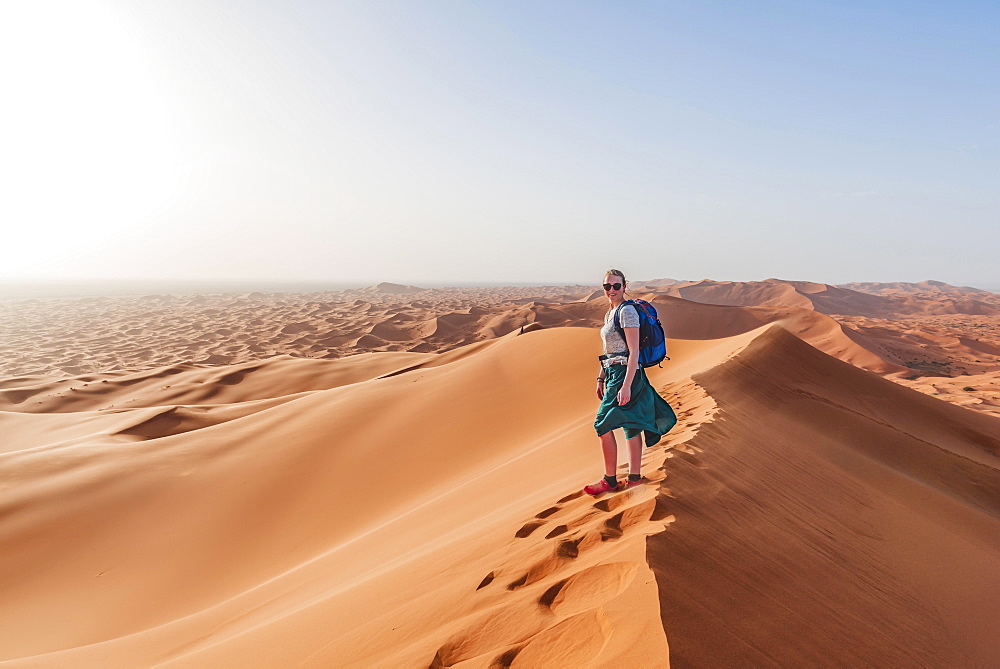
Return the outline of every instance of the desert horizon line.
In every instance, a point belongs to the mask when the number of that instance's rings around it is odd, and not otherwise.
[[[590,281],[559,280],[518,282],[506,282],[483,280],[441,280],[373,279],[350,281],[331,279],[249,279],[107,278],[12,279],[0,277],[0,299],[5,301],[38,298],[60,299],[105,296],[129,296],[157,291],[193,293],[232,292],[324,292],[362,289],[387,284],[433,290],[452,288],[474,288],[589,287],[597,285]],[[791,279],[772,276],[761,279],[726,279],[703,277],[695,279],[662,276],[653,278],[628,278],[631,285],[663,281],[673,281],[679,283],[709,281],[740,283],[748,283],[768,281],[817,283],[840,287],[861,283],[884,284],[908,284],[939,283],[958,288],[968,288],[1000,293],[1000,281],[953,282],[927,278],[916,281],[894,280],[872,281],[858,280],[836,283],[798,278]]]
[[[484,282],[412,282],[390,281],[351,283],[331,281],[254,281],[220,280],[208,281],[186,280],[133,280],[121,279],[109,281],[92,280],[10,283],[0,280],[0,303],[14,303],[33,300],[75,300],[101,298],[131,298],[156,295],[190,296],[201,295],[236,295],[252,293],[273,294],[317,294],[370,289],[386,284],[403,288],[422,290],[465,290],[532,289],[561,288],[583,290],[598,290],[597,284],[577,282],[488,283]],[[826,285],[847,290],[855,290],[851,285],[858,284],[890,285],[895,284],[916,285],[929,282],[942,284],[953,289],[979,291],[1000,294],[1000,283],[957,284],[928,279],[917,282],[898,281],[886,282],[849,282],[841,284],[826,283],[804,279],[782,279],[771,276],[767,279],[743,281],[724,279],[678,279],[664,277],[656,279],[630,279],[629,283],[636,286],[664,281],[675,284],[695,284],[706,281],[724,283],[758,283],[770,280],[778,282],[804,282]]]
[[[334,278],[267,278],[235,277],[231,278],[205,277],[182,278],[176,277],[88,277],[30,278],[0,276],[0,287],[23,285],[116,284],[132,283],[155,284],[332,284],[364,287],[387,283],[420,287],[424,285],[433,287],[450,286],[545,286],[598,285],[594,279],[586,280],[567,278],[555,278],[524,281],[504,281],[492,279],[411,278],[389,277],[368,277],[357,280]],[[976,284],[1000,285],[1000,278],[983,280],[948,280],[932,277],[925,277],[917,280],[897,278],[854,278],[844,281],[770,275],[759,278],[732,278],[707,275],[698,277],[653,276],[636,278],[629,274],[628,283],[644,283],[655,281],[671,280],[680,282],[713,281],[743,283],[769,281],[803,281],[839,286],[855,283],[939,283],[960,287],[977,287]]]

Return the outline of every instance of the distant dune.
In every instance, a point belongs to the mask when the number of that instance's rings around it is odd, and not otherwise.
[[[280,355],[333,359],[362,352],[439,352],[500,337],[528,325],[596,327],[605,310],[602,291],[582,286],[430,289],[385,283],[365,288],[323,293],[251,293],[227,295],[157,295],[0,303],[0,315],[8,325],[0,327],[0,375],[58,376],[141,370],[176,364],[217,365],[242,364]],[[668,332],[687,339],[719,338],[774,322],[826,352],[865,369],[899,377],[992,375],[999,359],[1000,331],[989,293],[973,298],[955,297],[965,291],[934,282],[914,285],[939,291],[872,294],[824,284],[773,279],[760,282],[682,282],[666,279],[636,283],[632,291],[660,306]],[[946,393],[953,402],[969,403],[962,386],[928,391]],[[974,401],[990,409],[999,405],[992,394],[975,392]]]
[[[98,298],[0,304],[0,472],[0,663],[15,666],[372,666],[401,667],[676,666],[995,666],[999,664],[1000,516],[1000,318],[985,313],[877,312],[889,297],[821,284],[772,280],[744,284],[661,281],[635,285],[635,294],[656,304],[668,333],[670,361],[649,370],[650,380],[679,413],[679,426],[643,457],[648,484],[593,500],[579,489],[600,475],[600,457],[593,431],[593,380],[605,299],[589,287],[427,289],[389,284],[332,293]]]
[[[956,295],[976,297],[985,301],[994,302],[1000,301],[1000,296],[993,292],[986,290],[964,286],[955,286],[939,281],[928,280],[916,283],[896,282],[890,283],[866,282],[842,284],[839,287],[856,291],[880,295],[911,294],[930,296],[935,294],[942,295]]]
[[[885,318],[909,315],[945,315],[949,314],[1000,315],[1000,295],[974,289],[957,288],[938,282],[925,282],[921,284],[850,284],[839,286],[800,281],[769,279],[761,282],[721,282],[705,280],[672,285],[665,288],[664,293],[699,302],[738,306],[792,306],[810,309],[832,315],[847,315]]]

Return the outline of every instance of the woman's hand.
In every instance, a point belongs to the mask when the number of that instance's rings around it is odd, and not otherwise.
[[[597,388],[596,390],[598,399],[603,401],[604,397],[604,393],[605,383],[602,379],[598,379],[597,384]]]
[[[630,392],[630,387],[624,384],[617,396],[619,406],[622,406],[628,403],[631,399]]]

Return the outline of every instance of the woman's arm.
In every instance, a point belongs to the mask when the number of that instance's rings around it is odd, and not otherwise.
[[[629,353],[626,374],[622,387],[618,394],[618,401],[619,405],[627,404],[630,400],[630,389],[638,366],[639,344],[639,327],[624,327],[625,338]]]

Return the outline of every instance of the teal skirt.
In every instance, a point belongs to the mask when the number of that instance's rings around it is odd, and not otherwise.
[[[597,412],[594,426],[599,436],[617,428],[624,428],[626,438],[637,436],[640,432],[644,433],[646,447],[655,445],[678,421],[672,408],[651,386],[642,367],[637,368],[631,386],[631,397],[629,402],[622,406],[618,405],[617,395],[623,384],[627,369],[625,364],[615,364],[605,369],[605,393]]]

